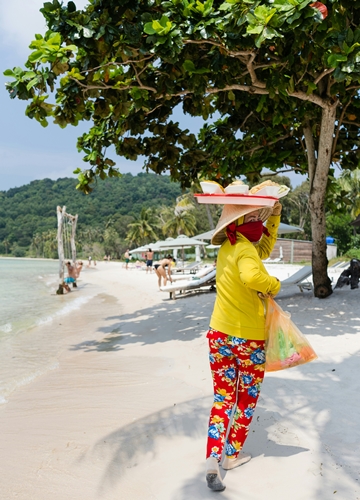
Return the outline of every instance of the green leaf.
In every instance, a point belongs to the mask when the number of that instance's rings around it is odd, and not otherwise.
[[[293,75],[292,75],[289,81],[288,89],[289,93],[293,93],[295,89],[294,80],[294,79]]]
[[[328,57],[327,62],[329,66],[334,68],[337,67],[339,62],[343,62],[347,61],[347,57],[346,56],[341,54],[337,54],[333,53]]]
[[[355,68],[355,64],[353,62],[349,61],[346,64],[341,66],[341,70],[344,72],[348,73],[352,73],[353,72]]]
[[[94,34],[94,30],[91,29],[87,27],[83,27],[83,36],[86,38],[92,38],[93,34]]]
[[[29,59],[28,57],[29,62],[36,62],[42,58],[45,55],[43,50],[36,50],[30,54]]]
[[[74,2],[73,1],[69,1],[67,5],[68,11],[71,12],[75,12],[76,10],[76,6]]]
[[[186,72],[191,73],[193,73],[196,69],[194,64],[193,61],[189,60],[185,60],[182,66]]]
[[[308,89],[307,90],[307,95],[309,95],[314,91],[317,89],[317,85],[315,83],[311,82],[308,81],[307,83],[306,81]]]
[[[150,35],[152,35],[156,33],[156,31],[153,27],[153,21],[146,23],[144,27],[144,32]]]
[[[263,32],[263,26],[259,25],[257,26],[252,26],[254,27],[248,26],[247,29],[247,33],[252,34],[259,34]]]
[[[37,76],[31,80],[26,86],[26,89],[29,90],[39,82],[39,77]]]

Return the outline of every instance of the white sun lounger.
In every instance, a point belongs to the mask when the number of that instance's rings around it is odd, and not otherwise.
[[[304,289],[312,291],[313,287],[313,283],[307,279],[312,275],[312,266],[305,266],[299,270],[291,276],[285,280],[281,281],[281,288],[282,290],[286,288],[294,285],[298,286],[302,293]]]
[[[178,274],[176,273],[188,274],[195,273],[199,268],[201,263],[199,262],[194,262],[184,266],[184,265],[178,267],[178,266],[175,267],[171,269],[171,273],[174,275]]]
[[[203,287],[210,286],[215,286],[216,268],[211,271],[204,276],[199,278],[194,277],[188,280],[183,280],[177,281],[171,284],[166,286],[160,287],[160,291],[167,292],[170,294],[170,299],[175,299],[175,292],[179,291],[181,293],[198,289]]]
[[[192,275],[191,279],[193,279],[202,278],[215,269],[216,268],[212,265],[203,268],[193,275]],[[171,275],[172,281],[186,280],[190,279],[189,275],[180,274],[178,275]]]

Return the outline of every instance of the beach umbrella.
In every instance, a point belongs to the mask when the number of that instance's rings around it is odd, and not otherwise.
[[[140,247],[133,249],[129,251],[130,254],[137,253],[141,253],[147,250],[147,247],[143,246],[140,246]]]
[[[278,234],[284,234],[293,233],[304,232],[304,229],[299,227],[294,226],[283,223],[280,223],[278,230]]]
[[[182,257],[184,260],[184,249],[187,248],[205,246],[206,243],[195,238],[189,237],[185,235],[180,235],[176,238],[171,240],[167,239],[162,243],[158,245],[160,249],[182,249]]]
[[[157,243],[148,243],[150,244],[143,245],[137,248],[133,249],[129,251],[130,254],[137,253],[147,252],[149,249],[150,248],[153,250],[157,250]]]
[[[180,235],[176,238],[168,239],[163,242],[159,242],[159,248],[162,248],[166,246],[170,248],[181,248],[186,246],[188,247],[199,246],[203,246],[207,244],[193,237],[189,237],[185,235]]]

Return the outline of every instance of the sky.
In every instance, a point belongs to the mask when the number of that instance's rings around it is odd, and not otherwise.
[[[2,74],[4,70],[18,66],[23,67],[30,51],[28,47],[36,32],[44,34],[46,30],[45,21],[39,10],[43,5],[43,0],[12,0],[0,2],[0,76],[1,80],[0,99],[0,191],[22,186],[32,181],[46,178],[57,179],[63,177],[76,177],[72,172],[77,168],[87,168],[82,159],[82,154],[78,153],[76,146],[77,138],[90,127],[90,123],[84,123],[74,127],[68,125],[64,130],[50,121],[47,128],[43,128],[38,122],[25,116],[27,101],[11,100],[3,84],[10,79]],[[135,175],[142,171],[143,160],[129,161],[115,155],[112,156],[122,174],[129,172]],[[183,117],[181,111],[175,114],[175,118],[185,127],[196,133],[202,124],[202,118]],[[305,177],[294,174],[287,174],[290,178],[294,187],[304,181]],[[77,8],[82,8],[87,4],[87,0],[75,0]]]

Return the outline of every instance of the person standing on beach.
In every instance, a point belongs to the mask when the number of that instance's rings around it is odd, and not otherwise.
[[[130,260],[130,256],[129,249],[127,249],[124,255],[125,261],[125,268],[128,269],[128,265]]]
[[[75,266],[76,278],[78,278],[79,277],[81,272],[83,268],[83,263],[84,262],[81,261],[77,262]]]
[[[206,476],[207,486],[214,491],[223,491],[225,487],[220,474],[219,466],[224,450],[225,454],[222,464],[223,470],[231,470],[251,460],[251,455],[241,451],[247,436],[259,395],[265,368],[265,310],[264,297],[277,295],[281,286],[278,279],[269,275],[262,261],[270,256],[277,238],[277,230],[280,222],[281,204],[277,201],[273,208],[267,207],[254,210],[255,206],[235,205],[224,205],[223,211],[213,235],[211,243],[215,245],[222,245],[218,254],[216,283],[217,295],[207,335],[209,346],[209,357],[214,389],[214,401],[210,414],[207,443],[206,460]],[[266,228],[262,224],[267,220]]]
[[[146,255],[146,272],[147,274],[149,270],[151,275],[153,263],[153,258],[154,252],[153,252],[150,247]]]
[[[171,267],[172,263],[174,260],[172,256],[168,255],[167,257],[159,261],[159,263],[155,264],[154,267],[155,272],[158,278],[158,285],[160,290],[162,279],[163,279],[164,286],[166,286],[168,277],[170,281],[172,284],[171,273]],[[167,268],[167,272],[166,270],[165,268]]]
[[[64,285],[65,289],[69,292],[71,291],[69,285],[70,284],[72,284],[75,289],[77,286],[76,280],[80,275],[81,270],[83,265],[82,261],[80,261],[74,265],[69,261],[68,260],[65,264],[67,268],[67,270],[68,276],[64,278]]]

